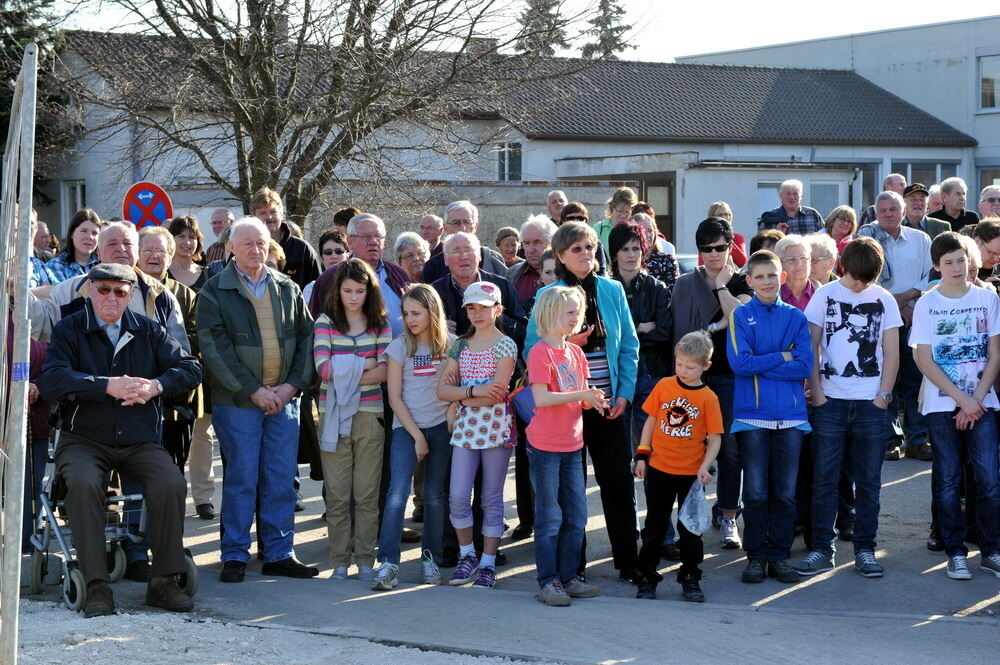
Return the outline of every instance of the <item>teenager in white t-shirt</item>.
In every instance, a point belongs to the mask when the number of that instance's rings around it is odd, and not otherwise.
[[[802,577],[833,569],[836,533],[834,527],[838,510],[838,483],[847,445],[856,487],[856,513],[853,538],[856,570],[865,577],[881,577],[884,570],[874,555],[880,503],[881,470],[888,427],[887,414],[899,365],[899,329],[903,324],[895,297],[875,282],[883,269],[884,255],[880,245],[871,238],[860,237],[848,244],[840,260],[845,276],[818,288],[805,309],[816,357],[810,383],[812,399],[812,550],[795,568]]]
[[[975,475],[978,493],[976,504],[977,526],[980,532],[981,570],[1000,576],[1000,463],[995,410],[1000,406],[993,384],[1000,369],[1000,301],[995,292],[968,284],[968,251],[955,232],[945,232],[935,238],[931,246],[932,263],[941,274],[940,283],[921,297],[915,306],[910,341],[915,350],[916,362],[924,376],[921,388],[921,412],[926,414],[935,445],[932,486],[937,505],[939,527],[948,557],[947,576],[953,579],[971,579],[965,542],[966,524],[961,512],[959,491],[964,456]]]

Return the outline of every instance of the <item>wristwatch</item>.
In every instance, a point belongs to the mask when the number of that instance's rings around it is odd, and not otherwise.
[[[890,392],[881,392],[881,391],[877,393],[877,396],[882,398],[887,405],[891,403],[893,399],[893,394]]]

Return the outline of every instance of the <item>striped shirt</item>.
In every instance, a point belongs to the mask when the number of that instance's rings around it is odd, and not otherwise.
[[[331,361],[336,362],[336,356],[349,354],[376,360],[376,367],[386,366],[385,351],[392,339],[391,330],[387,324],[382,330],[370,329],[354,336],[339,332],[326,314],[321,314],[315,323],[314,347],[313,352],[315,364],[321,380],[319,395],[320,412],[325,414],[325,405],[331,369]],[[361,385],[360,411],[379,413],[383,413],[383,404],[381,384]]]
[[[588,366],[589,376],[589,387],[600,389],[607,395],[611,395],[611,382],[609,362],[606,348],[599,348],[585,353]]]

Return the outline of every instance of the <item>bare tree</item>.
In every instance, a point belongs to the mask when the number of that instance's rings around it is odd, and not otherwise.
[[[512,101],[525,86],[563,77],[590,65],[580,60],[546,60],[536,53],[506,55],[525,33],[517,28],[517,8],[500,0],[333,0],[325,4],[306,0],[240,0],[219,5],[213,0],[109,0],[129,11],[145,41],[127,36],[70,34],[68,50],[84,55],[84,69],[67,62],[66,70],[87,74],[66,80],[82,103],[104,108],[103,131],[132,131],[134,143],[143,145],[145,164],[169,158],[198,173],[246,205],[253,191],[266,184],[282,194],[290,219],[301,223],[324,191],[339,180],[393,181],[421,168],[432,172],[438,159],[459,160],[483,152],[530,108]],[[562,19],[582,30],[590,13]],[[94,73],[111,86],[95,85]],[[113,50],[102,58],[94,49]],[[485,34],[507,36],[490,39],[476,37]]]

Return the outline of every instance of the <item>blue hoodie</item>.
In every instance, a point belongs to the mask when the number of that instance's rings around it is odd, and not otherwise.
[[[765,304],[755,296],[749,302],[734,309],[729,318],[729,342],[726,352],[735,377],[733,420],[808,421],[808,416],[803,382],[811,375],[813,360],[810,334],[806,317],[801,311],[779,299],[774,304]],[[793,357],[791,361],[785,361],[781,354],[790,351]]]

